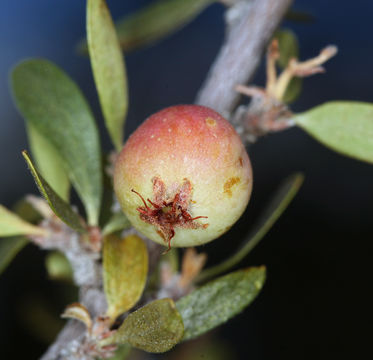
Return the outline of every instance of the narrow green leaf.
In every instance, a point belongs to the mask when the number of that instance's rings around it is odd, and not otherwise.
[[[3,272],[13,259],[18,253],[21,250],[26,246],[28,242],[27,238],[20,236],[18,237],[14,237],[10,238],[0,239],[0,275]]]
[[[183,336],[183,322],[181,316],[177,310],[172,299],[160,299],[152,302],[129,315],[114,335],[107,342],[121,344],[128,343],[134,347],[153,353],[160,353],[168,351],[178,343]]]
[[[28,243],[28,239],[23,236],[19,236],[10,238],[0,239],[0,275],[10,263],[13,259]],[[14,212],[23,219],[28,222],[35,223],[41,220],[40,214],[34,210],[34,208],[24,199],[17,202],[13,208]]]
[[[103,235],[108,235],[118,231],[124,230],[129,228],[131,225],[128,219],[124,214],[124,213],[120,211],[112,215],[112,216],[109,220],[104,227],[102,231]]]
[[[14,213],[4,207],[4,206],[0,205],[0,237],[14,236],[21,235],[45,235],[45,230],[37,226],[32,225]]]
[[[113,319],[132,308],[137,302],[141,296],[146,282],[148,269],[148,255],[146,246],[142,239],[136,235],[129,235],[123,238],[112,235],[104,238],[103,257],[103,268],[104,288],[108,304],[108,308],[107,315]]]
[[[45,199],[55,214],[64,222],[72,228],[80,232],[86,232],[86,229],[82,226],[82,221],[78,214],[73,211],[68,203],[67,203],[54,192],[54,191],[39,173],[33,164],[27,152],[23,151],[22,153],[28,165],[29,169],[33,176],[36,184],[41,194]]]
[[[28,139],[32,154],[36,164],[40,170],[40,172],[45,179],[60,197],[66,201],[69,199],[70,182],[67,173],[63,167],[63,162],[59,154],[46,138],[40,134],[30,122],[26,127],[27,129]]]
[[[347,156],[373,164],[373,104],[360,102],[344,101],[332,101],[316,107],[303,113],[294,116],[295,123],[321,143],[335,151]]]
[[[57,251],[54,251],[47,254],[45,261],[45,265],[49,278],[53,280],[72,282],[73,278],[73,272],[70,264],[66,257],[62,253]]]
[[[209,5],[215,2],[215,0],[155,0],[155,1],[136,12],[125,17],[117,23],[117,32],[121,48],[126,52],[155,42],[175,32],[190,22]],[[80,52],[84,52],[86,49],[85,41],[78,46]]]
[[[105,0],[87,0],[87,31],[88,47],[93,73],[98,94],[106,125],[113,143],[119,152],[123,144],[123,129],[128,106],[128,102],[127,79],[123,57],[113,22]]]
[[[15,102],[22,115],[38,132],[42,136],[50,142],[54,148],[58,150],[66,170],[85,206],[90,225],[97,225],[102,193],[101,155],[97,128],[90,109],[82,93],[75,83],[61,70],[51,62],[41,59],[34,59],[24,61],[17,65],[12,72],[12,85]]]
[[[263,286],[265,279],[265,267],[254,267],[234,272],[219,278],[203,286],[177,301],[176,306],[182,316],[184,324],[184,335],[183,340],[192,339],[222,324],[240,312],[253,301],[260,291]]]
[[[276,192],[251,232],[246,236],[242,246],[236,253],[229,257],[221,263],[205,270],[197,277],[196,282],[203,282],[212,278],[230,269],[235,266],[247,256],[263,238],[286,209],[296,195],[304,180],[304,176],[300,173],[295,173],[284,181]]]
[[[297,38],[294,32],[290,30],[286,29],[281,29],[276,32],[274,36],[278,41],[280,56],[278,60],[278,63],[281,68],[285,68],[288,64],[289,60],[292,58],[299,58],[299,47]]]

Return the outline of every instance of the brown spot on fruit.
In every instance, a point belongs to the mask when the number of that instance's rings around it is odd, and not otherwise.
[[[239,183],[240,182],[240,178],[238,177],[232,177],[225,182],[224,187],[224,193],[225,193],[230,197],[232,196],[232,192],[231,189],[234,185]]]
[[[205,120],[205,121],[207,125],[207,126],[211,127],[215,127],[216,125],[216,120],[210,117],[207,117]]]
[[[243,166],[243,161],[242,157],[239,157],[239,163],[242,168]]]

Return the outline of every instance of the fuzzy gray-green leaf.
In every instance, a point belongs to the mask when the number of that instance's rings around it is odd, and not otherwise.
[[[105,0],[87,0],[87,31],[88,47],[92,69],[106,126],[117,151],[121,150],[123,139],[123,130],[128,104],[127,79],[123,57],[113,22]]]
[[[152,302],[129,315],[128,316],[118,330],[108,342],[120,344],[128,343],[134,347],[153,353],[160,353],[168,351],[178,343],[183,338],[183,322],[180,313],[178,312],[172,299],[160,299]]]
[[[27,152],[23,151],[23,155],[28,165],[29,169],[33,176],[36,184],[41,194],[45,199],[55,214],[64,222],[72,228],[80,232],[85,232],[86,230],[83,226],[80,219],[79,215],[72,210],[69,204],[62,199],[57,194],[49,185],[39,173],[33,164]]]
[[[253,301],[260,291],[265,281],[265,267],[253,267],[246,269],[237,271],[224,276],[210,282],[177,301],[176,306],[182,316],[184,324],[184,335],[183,340],[192,339],[222,324],[240,312]]]
[[[85,207],[90,225],[97,225],[99,215],[102,193],[101,155],[97,128],[91,111],[83,95],[78,87],[65,73],[52,63],[43,59],[30,59],[22,62],[15,67],[12,73],[12,85],[14,98],[18,108],[28,123],[32,124],[39,134],[50,141],[61,157],[64,166]]]
[[[17,236],[19,237],[16,237],[0,239],[0,274],[1,274],[21,249],[27,245],[28,241],[25,237],[21,236]]]
[[[295,123],[312,136],[326,146],[337,152],[350,157],[371,163],[373,163],[373,104],[360,102],[344,101],[336,101],[323,104],[303,113],[294,116]]]
[[[45,137],[40,134],[30,122],[26,127],[27,129],[28,139],[32,154],[36,164],[40,170],[40,172],[45,179],[60,197],[68,202],[70,186],[70,182],[66,171],[63,166],[63,162],[58,152]]]

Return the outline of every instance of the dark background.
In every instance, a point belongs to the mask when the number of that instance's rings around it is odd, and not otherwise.
[[[300,130],[293,129],[262,139],[250,149],[255,179],[253,196],[247,212],[230,234],[204,248],[211,254],[209,262],[214,263],[236,247],[281,181],[292,172],[303,171],[306,177],[304,185],[293,203],[262,242],[241,266],[267,264],[268,279],[264,290],[252,306],[219,330],[217,334],[240,359],[311,359],[372,358],[372,327],[371,323],[372,285],[371,256],[372,250],[373,166],[343,157],[323,147]],[[0,14],[0,113],[0,203],[10,206],[25,193],[37,193],[20,153],[27,145],[23,122],[12,104],[8,86],[8,75],[12,66],[25,57],[46,57],[61,66],[78,82],[93,108],[102,129],[102,119],[87,58],[76,56],[75,45],[85,32],[85,1],[2,0]],[[285,26],[295,31],[300,41],[301,58],[314,57],[327,43],[339,46],[339,55],[326,64],[327,73],[304,80],[304,92],[291,109],[302,111],[328,100],[345,99],[373,102],[373,72],[372,68],[373,46],[373,2],[361,0],[350,1],[296,0],[293,8],[312,14],[313,23],[284,22]],[[126,129],[128,135],[148,115],[168,105],[192,102],[221,44],[224,32],[222,5],[213,5],[183,30],[156,45],[127,55],[126,59],[130,90],[130,110]],[[63,286],[48,282],[44,269],[44,253],[29,245],[16,259],[0,278],[0,359],[34,359],[41,355],[46,345],[38,336],[27,313],[36,313],[33,302],[41,297],[52,310],[60,312],[70,299],[62,296]],[[109,0],[109,5],[115,19],[150,1],[141,0]],[[106,133],[102,131],[102,145],[107,150],[111,147]],[[263,85],[263,75],[260,70],[254,83]],[[53,334],[53,326],[46,321],[47,327]],[[198,358],[205,358],[202,351]]]

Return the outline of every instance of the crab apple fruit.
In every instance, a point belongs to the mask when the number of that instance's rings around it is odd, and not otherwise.
[[[148,118],[128,139],[116,162],[114,176],[114,190],[125,214],[136,229],[157,243],[178,247],[197,246],[215,239],[227,231],[243,213],[248,203],[252,188],[252,172],[249,158],[239,137],[229,122],[216,112],[206,107],[194,105],[178,105],[161,110]]]

